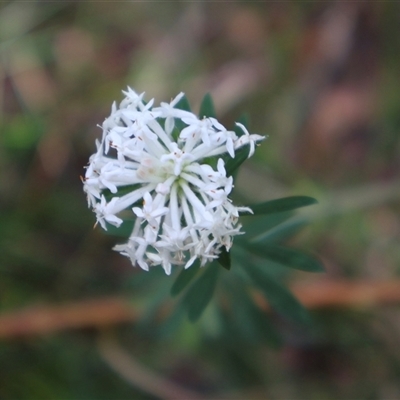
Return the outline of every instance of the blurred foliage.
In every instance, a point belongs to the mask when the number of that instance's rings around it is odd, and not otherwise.
[[[182,312],[168,313],[186,292],[167,303],[161,316],[157,308],[168,298],[174,280],[157,270],[145,274],[131,267],[129,261],[110,251],[114,240],[93,227],[94,219],[86,204],[79,178],[88,159],[111,100],[121,98],[120,90],[129,85],[160,101],[184,90],[197,111],[206,92],[212,93],[217,114],[228,127],[244,109],[249,114],[251,131],[270,136],[257,150],[253,163],[244,163],[235,189],[237,201],[245,204],[302,194],[317,198],[320,204],[306,209],[289,221],[290,212],[283,212],[266,222],[271,228],[269,239],[294,235],[288,244],[317,253],[326,267],[325,279],[395,279],[399,273],[399,158],[400,145],[399,4],[387,2],[243,2],[138,2],[10,2],[0,4],[0,306],[3,313],[40,305],[53,305],[107,295],[126,295],[144,316],[139,322],[114,327],[112,331],[129,356],[176,383],[209,397],[225,394],[231,398],[379,399],[400,397],[400,355],[398,349],[400,316],[397,308],[374,307],[368,310],[312,311],[310,325],[287,319],[274,312],[269,320],[252,302],[242,283],[269,273],[279,289],[284,283],[316,279],[312,274],[290,270],[258,257],[248,258],[238,245],[230,272],[220,268],[221,279],[214,294],[222,305],[230,295],[233,313],[209,304],[201,320],[193,324],[186,321]],[[97,330],[87,329],[23,338],[4,338],[0,344],[0,397],[20,399],[155,398],[116,373],[99,350]],[[284,296],[281,307],[300,307],[296,299]],[[246,276],[246,264],[255,266]],[[255,224],[253,238],[260,232]]]

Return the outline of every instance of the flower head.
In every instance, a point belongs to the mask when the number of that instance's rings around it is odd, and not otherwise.
[[[169,275],[173,265],[183,265],[188,269],[197,258],[202,265],[218,257],[223,247],[230,249],[233,236],[243,233],[237,217],[243,208],[234,206],[228,197],[233,187],[233,179],[227,175],[222,156],[235,158],[235,150],[249,144],[249,158],[254,152],[255,143],[263,139],[260,135],[250,134],[242,124],[237,124],[244,133],[240,136],[227,129],[214,118],[199,118],[191,112],[175,108],[184,94],[179,95],[169,103],[163,103],[158,107],[153,107],[154,99],[146,104],[143,100],[144,94],[137,94],[129,87],[119,107],[114,102],[110,115],[102,125],[103,133],[101,142],[97,142],[97,151],[90,158],[83,181],[89,204],[96,213],[97,222],[106,230],[108,223],[119,227],[123,221],[120,212],[128,210],[135,219],[132,232],[127,243],[115,246],[115,250],[130,258],[133,264],[147,270],[154,265],[161,265]],[[206,162],[211,157],[215,159],[215,168]]]

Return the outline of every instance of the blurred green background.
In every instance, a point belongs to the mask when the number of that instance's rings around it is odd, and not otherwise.
[[[98,1],[67,2],[16,1],[0,3],[0,399],[125,399],[182,398],[321,399],[400,399],[400,307],[382,304],[387,300],[400,303],[399,267],[400,129],[400,5],[395,2],[262,2]],[[205,93],[212,93],[220,121],[229,127],[244,110],[250,115],[250,132],[269,135],[242,169],[236,187],[242,197],[252,202],[296,194],[314,196],[321,204],[300,213],[310,224],[290,243],[317,254],[327,268],[324,276],[297,272],[288,276],[289,285],[301,285],[301,298],[310,308],[314,323],[305,328],[274,317],[274,325],[284,343],[278,348],[262,342],[233,340],[229,331],[222,336],[209,316],[196,324],[184,323],[172,334],[159,329],[156,317],[149,323],[133,316],[148,312],[157,299],[168,301],[171,279],[156,271],[147,274],[132,268],[128,260],[110,250],[117,239],[106,235],[98,228],[93,231],[94,215],[88,208],[80,179],[101,129],[97,126],[107,117],[113,100],[120,101],[127,85],[160,103],[184,91],[196,111]],[[339,280],[351,281],[362,302],[353,302],[351,293],[335,290],[325,305],[314,289]],[[126,314],[106,316],[105,306],[117,298],[128,299],[134,310],[131,323]],[[376,296],[362,290],[364,282],[385,282]],[[89,299],[104,299],[88,310],[82,306]],[[101,323],[84,323],[98,314],[106,319]],[[70,324],[64,304],[77,323]],[[38,314],[36,310],[53,310],[52,314]],[[50,329],[58,321],[63,328]]]

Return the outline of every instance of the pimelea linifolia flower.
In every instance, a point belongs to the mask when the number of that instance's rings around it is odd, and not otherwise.
[[[172,265],[183,265],[187,269],[199,258],[201,267],[214,259],[218,258],[223,247],[229,252],[233,236],[243,233],[238,222],[239,211],[252,211],[245,207],[236,207],[228,197],[233,188],[233,178],[227,176],[222,154],[234,158],[236,149],[249,144],[249,157],[253,155],[256,143],[264,138],[260,135],[250,134],[243,124],[236,123],[243,133],[240,137],[234,132],[228,130],[214,118],[200,118],[191,112],[175,108],[182,97],[182,92],[169,103],[163,103],[158,107],[153,107],[154,98],[147,103],[143,101],[144,92],[139,95],[129,87],[119,107],[113,102],[111,114],[102,125],[103,132],[101,141],[96,141],[97,152],[90,157],[83,182],[89,205],[96,213],[97,223],[107,231],[108,224],[118,227],[123,223],[123,214],[129,212],[135,220],[131,235],[126,243],[115,246],[115,250],[130,258],[132,263],[147,271],[150,266],[161,265],[167,274],[171,273]],[[217,160],[214,168],[206,162],[211,157]]]

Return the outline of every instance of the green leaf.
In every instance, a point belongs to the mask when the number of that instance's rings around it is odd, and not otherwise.
[[[201,119],[205,117],[207,118],[211,117],[216,118],[216,114],[214,104],[211,96],[208,92],[204,97],[201,104],[199,114],[199,118]]]
[[[238,334],[240,340],[252,343],[263,341],[274,347],[279,347],[282,343],[282,339],[277,333],[270,320],[269,316],[256,305],[247,290],[241,285],[236,285],[231,292],[231,312],[225,322],[230,333],[231,336],[233,331]]]
[[[309,272],[324,272],[324,268],[320,261],[309,255],[300,251],[290,248],[273,244],[259,243],[254,244],[250,243],[244,246],[241,242],[242,246],[246,248],[247,251],[263,258],[270,260],[287,267]]]
[[[187,95],[183,95],[183,96],[178,102],[175,106],[174,108],[176,108],[182,110],[191,112],[191,108],[188,100],[186,96]]]
[[[246,217],[243,221],[243,229],[246,235],[241,235],[234,240],[239,241],[252,241],[251,239],[259,236],[273,229],[282,224],[286,221],[293,216],[293,212],[281,212],[283,213],[269,214],[264,216],[260,216],[256,218]]]
[[[249,205],[249,208],[253,211],[253,215],[261,215],[265,214],[278,213],[288,211],[318,203],[316,199],[306,196],[292,196],[288,197],[272,200],[257,204]]]
[[[197,260],[192,266],[187,269],[182,269],[182,270],[177,277],[171,288],[170,292],[172,296],[175,296],[181,293],[193,279],[197,273],[199,269],[199,263]]]
[[[290,220],[283,223],[254,237],[250,241],[251,243],[266,242],[264,241],[273,242],[278,242],[287,239],[295,234],[310,222],[305,218],[296,218],[291,220]],[[280,214],[274,214],[277,215],[282,215]]]
[[[230,253],[223,247],[221,252],[217,261],[219,262],[222,267],[228,270],[230,270],[231,266],[231,262]]]
[[[272,308],[282,315],[295,322],[303,324],[312,322],[308,312],[289,291],[289,290],[279,283],[265,272],[250,262],[243,268],[252,280],[256,287],[260,289],[268,301]]]
[[[152,287],[149,284],[146,288],[149,290],[152,290],[152,295],[147,298],[146,305],[143,309],[143,311],[138,319],[136,326],[137,330],[147,330],[153,326],[157,321],[157,317],[162,306],[165,305],[165,299],[168,295],[168,286],[164,285],[161,280],[158,280],[156,285]]]
[[[213,261],[206,269],[200,277],[192,284],[182,301],[186,306],[188,317],[191,322],[197,321],[200,317],[212,298],[214,293],[220,268]]]

